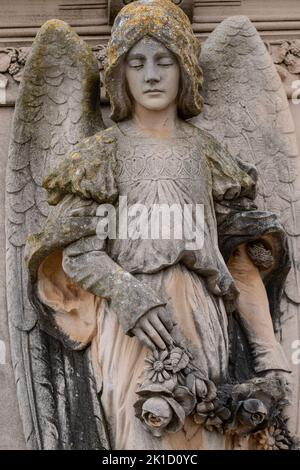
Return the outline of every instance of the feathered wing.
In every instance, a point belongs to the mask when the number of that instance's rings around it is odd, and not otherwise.
[[[299,188],[300,180],[298,175],[299,156],[293,122],[285,92],[272,60],[255,28],[247,17],[238,16],[229,18],[222,22],[209,37],[203,46],[200,60],[204,71],[204,83],[203,94],[205,103],[203,112],[193,120],[194,124],[208,131],[229,149],[231,154],[246,162],[253,163],[256,167],[259,174],[257,202],[259,209],[271,211],[278,215],[288,234],[292,266],[286,282],[281,308],[283,314],[280,319],[278,333],[288,358],[292,355],[292,342],[300,337],[300,274],[299,270],[300,244],[300,197]],[[300,372],[298,366],[294,366],[294,395],[292,408],[291,425],[292,431],[299,431],[300,406]]]
[[[27,292],[27,271],[24,265],[24,248],[27,235],[41,231],[49,210],[42,182],[46,174],[82,139],[100,130],[103,126],[100,110],[98,67],[91,50],[66,23],[58,20],[51,20],[42,27],[35,41],[25,67],[23,79],[15,110],[7,173],[6,215],[7,249],[7,299],[13,364],[17,386],[17,391],[27,446],[34,449],[102,448],[107,446],[101,412],[87,356],[89,351],[77,352],[65,350],[60,343],[40,330],[37,320],[37,314],[29,302]]]

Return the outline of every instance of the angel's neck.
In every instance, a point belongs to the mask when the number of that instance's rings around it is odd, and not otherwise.
[[[152,110],[147,109],[140,105],[141,104],[136,103],[133,116],[133,121],[136,126],[144,133],[154,137],[163,138],[168,138],[173,135],[178,124],[177,107],[176,103],[170,104],[166,109],[158,111]]]

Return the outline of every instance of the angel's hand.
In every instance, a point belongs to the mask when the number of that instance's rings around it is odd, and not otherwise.
[[[257,374],[258,377],[262,377],[270,379],[276,379],[280,381],[282,389],[287,393],[291,392],[292,386],[292,377],[290,371],[271,369],[269,370],[263,371]]]
[[[132,330],[132,332],[148,349],[154,350],[158,348],[162,349],[166,349],[167,345],[173,345],[173,340],[170,334],[175,324],[170,315],[169,311],[164,306],[159,306],[150,310],[141,317],[137,322],[135,326]]]

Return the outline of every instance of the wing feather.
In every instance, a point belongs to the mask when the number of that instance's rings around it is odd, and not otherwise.
[[[287,356],[291,357],[291,346],[293,339],[300,338],[300,233],[299,154],[293,122],[286,95],[279,76],[265,46],[255,28],[247,17],[238,16],[227,19],[220,24],[204,43],[200,60],[204,70],[204,112],[193,120],[194,124],[206,129],[227,146],[228,150],[236,157],[256,165],[259,174],[257,203],[260,209],[270,210],[277,214],[284,225],[289,236],[292,267],[287,279],[282,306],[281,329],[280,334]],[[299,417],[299,397],[295,391],[293,414]],[[299,389],[300,378],[299,367],[294,367],[295,387]]]
[[[7,243],[7,296],[13,365],[14,365],[20,409],[26,442],[30,448],[39,449],[71,448],[72,441],[67,394],[67,373],[65,363],[65,351],[54,346],[55,340],[41,331],[37,322],[37,313],[28,300],[27,289],[27,271],[24,265],[24,246],[28,234],[41,231],[49,210],[45,192],[41,185],[45,175],[69,152],[78,141],[100,130],[103,126],[100,110],[100,91],[98,67],[91,50],[66,23],[58,20],[51,20],[44,25],[38,34],[26,63],[24,74],[15,110],[7,171],[6,221]],[[72,396],[72,400],[78,405],[78,397]],[[80,356],[78,364],[85,360]],[[72,381],[75,388],[77,379]],[[86,441],[83,447],[90,445]]]

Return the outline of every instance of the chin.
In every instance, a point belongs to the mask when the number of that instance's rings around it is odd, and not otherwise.
[[[162,103],[146,102],[148,103],[144,103],[143,105],[146,109],[154,111],[161,111],[165,110],[168,106],[168,103]]]

